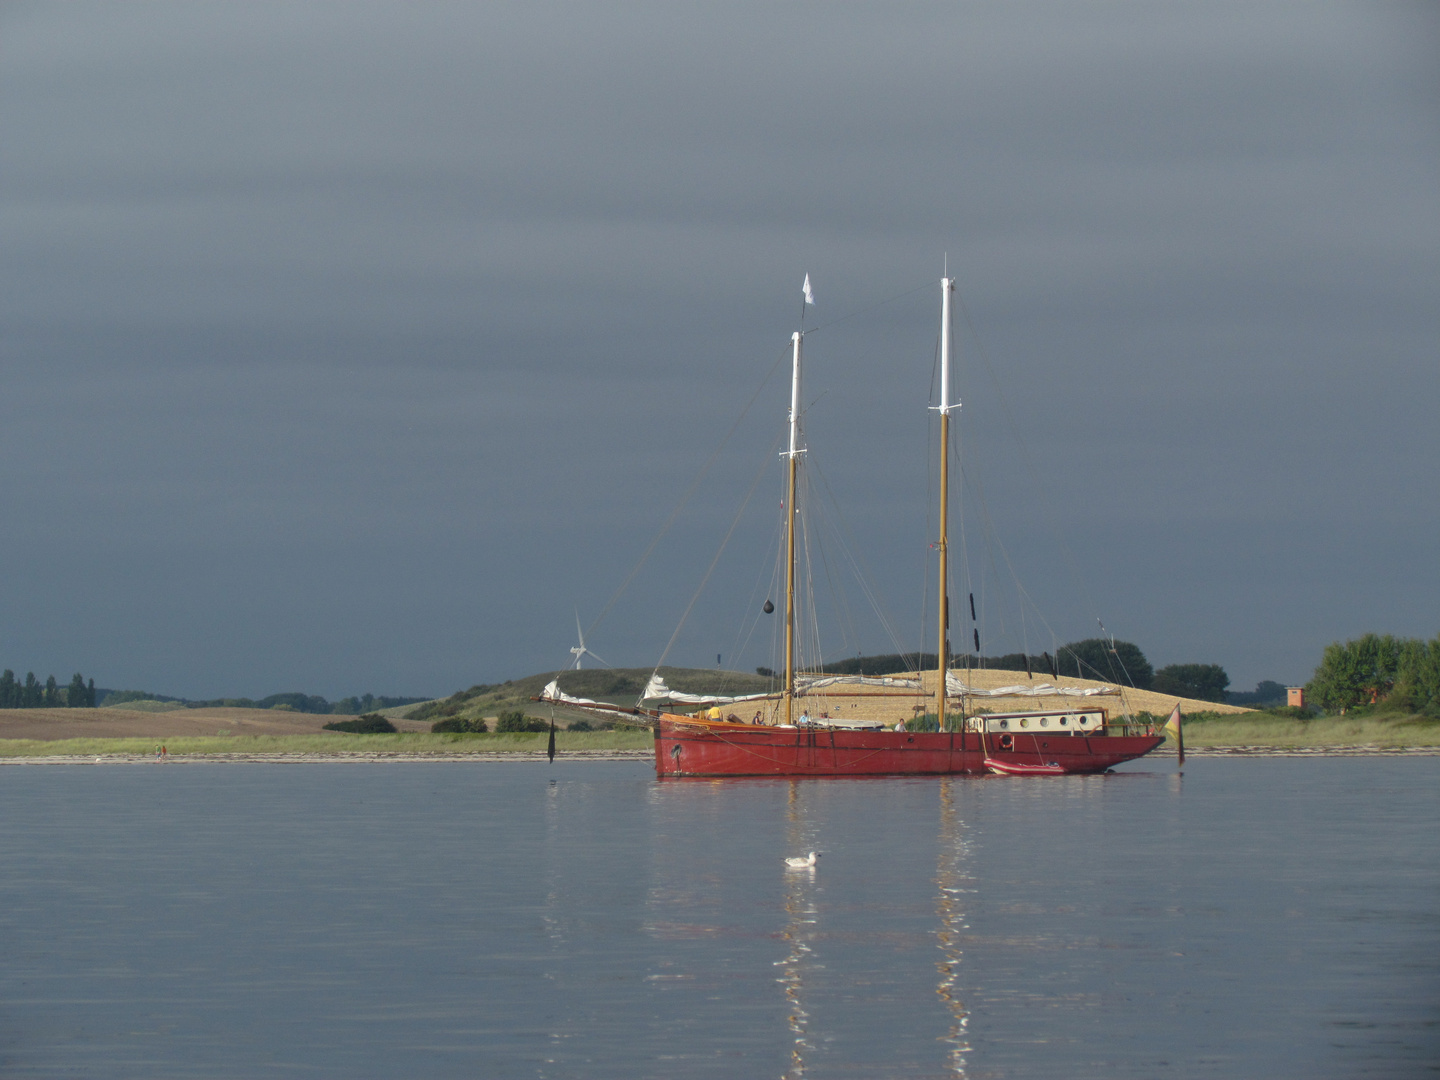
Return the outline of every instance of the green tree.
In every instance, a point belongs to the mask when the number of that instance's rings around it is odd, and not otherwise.
[[[342,732],[365,734],[378,734],[395,733],[397,729],[389,719],[380,714],[370,713],[358,717],[352,720],[330,722],[322,726],[324,729]]]
[[[1387,700],[1404,708],[1440,714],[1440,636],[1428,643],[1418,639],[1406,639],[1399,646],[1394,681]]]
[[[432,723],[431,729],[432,733],[486,733],[488,729],[485,720],[479,718],[469,719],[456,716],[451,716]]]
[[[37,708],[41,706],[43,699],[43,689],[37,680],[33,672],[28,672],[23,689],[22,707],[29,708]]]
[[[1155,673],[1150,689],[1163,694],[1214,702],[1225,702],[1227,698],[1226,692],[1230,680],[1222,666],[1206,664],[1175,664],[1160,669]]]
[[[548,730],[548,723],[538,718],[528,717],[520,710],[505,710],[498,715],[495,729],[496,733],[533,732],[543,732]]]
[[[1153,668],[1137,645],[1123,641],[1112,641],[1102,638],[1093,638],[1062,645],[1058,652],[1059,675],[1076,675],[1078,666],[1079,677],[1148,689],[1154,677]]]
[[[19,707],[19,700],[20,688],[16,681],[14,673],[11,669],[5,669],[0,676],[0,708],[10,709]]]
[[[86,703],[86,694],[83,676],[77,672],[73,676],[71,681],[65,692],[65,704],[69,707],[84,707]]]
[[[1325,709],[1343,712],[1358,705],[1387,697],[1395,683],[1404,643],[1391,636],[1369,633],[1343,644],[1336,642],[1327,647],[1307,689],[1314,701]]]

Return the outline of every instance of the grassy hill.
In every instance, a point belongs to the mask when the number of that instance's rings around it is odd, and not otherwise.
[[[409,720],[435,720],[447,717],[477,719],[497,716],[502,711],[517,710],[548,719],[551,706],[535,700],[549,681],[557,676],[552,671],[498,684],[481,684],[443,698],[395,712]],[[567,694],[632,708],[650,678],[651,668],[568,670],[559,676],[560,689]],[[760,693],[777,688],[777,681],[751,673],[709,669],[662,667],[660,673],[672,690],[689,693],[711,693],[737,695]],[[584,718],[593,722],[594,716],[557,706],[555,713],[558,722]]]

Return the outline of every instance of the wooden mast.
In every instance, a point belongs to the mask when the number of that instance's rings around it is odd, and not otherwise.
[[[796,528],[797,517],[796,496],[798,455],[804,451],[799,445],[799,421],[801,380],[802,334],[796,331],[792,336],[792,390],[789,420],[788,478],[787,513],[787,585],[785,639],[785,721],[787,725],[793,724],[793,706],[795,686],[794,618],[795,612]]]
[[[947,277],[942,279],[941,371],[940,406],[940,476],[939,591],[937,715],[938,730],[944,731],[947,727],[946,706],[946,684],[949,652],[948,559],[948,505],[949,413],[959,405],[950,405],[950,363],[951,333],[950,295],[953,289],[953,281]]]

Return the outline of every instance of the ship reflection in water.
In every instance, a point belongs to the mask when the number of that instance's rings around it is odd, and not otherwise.
[[[812,941],[816,933],[818,911],[815,900],[817,866],[798,868],[776,864],[784,879],[784,907],[787,923],[781,938],[790,946],[787,956],[776,963],[782,970],[780,982],[783,986],[788,1026],[793,1038],[787,1077],[805,1076],[805,1056],[813,1048],[807,1039],[809,1016],[804,1004],[805,974],[813,962]],[[788,850],[797,852],[813,850],[814,839],[800,811],[801,785],[794,780],[787,784],[786,838]]]
[[[934,936],[942,958],[935,965],[939,978],[935,992],[948,1014],[949,1025],[939,1040],[950,1047],[947,1065],[956,1076],[965,1076],[968,1020],[960,986],[965,894],[970,891],[964,869],[962,825],[955,809],[951,777],[936,781],[940,829],[937,848],[935,913],[938,921]],[[786,1077],[805,1077],[807,1055],[816,1050],[809,1037],[810,1015],[805,1006],[806,979],[824,966],[817,963],[814,944],[821,934],[817,901],[817,867],[782,867],[783,877],[786,924],[781,938],[788,946],[787,956],[774,963],[780,968],[787,1025],[793,1037]],[[787,782],[786,823],[786,850],[796,852],[809,851],[819,842],[801,809],[805,794],[818,797],[814,783]]]
[[[11,766],[0,786],[3,964],[5,1077],[102,1076],[119,1080],[296,1073],[325,1077],[499,1076],[575,1080],[765,1077],[1089,1078],[1422,1076],[1440,1060],[1440,861],[1434,857],[1434,823],[1440,820],[1440,758],[1236,759],[1194,756],[1181,784],[1171,764],[1146,760],[1112,776],[655,780],[647,762],[189,766],[173,768]],[[816,851],[815,869],[787,870],[785,859]]]
[[[966,867],[963,827],[956,810],[954,796],[955,779],[946,778],[938,781],[939,817],[940,826],[937,845],[936,912],[938,918],[937,945],[943,957],[936,966],[940,976],[936,992],[953,1021],[943,1040],[951,1046],[949,1066],[957,1076],[965,1076],[966,1056],[970,1049],[967,1029],[969,1020],[961,986],[962,943],[963,933],[968,928],[965,922],[965,897],[974,891]]]

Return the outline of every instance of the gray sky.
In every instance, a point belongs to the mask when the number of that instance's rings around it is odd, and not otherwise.
[[[0,665],[194,697],[277,692],[431,694],[561,666],[574,639],[574,608],[590,625],[739,416],[739,426],[673,530],[588,640],[612,664],[655,663],[759,469],[758,491],[668,662],[770,664],[768,622],[737,652],[768,579],[781,471],[770,447],[785,418],[784,373],[764,382],[796,326],[803,273],[816,284],[806,381],[811,451],[906,648],[934,648],[923,610],[933,527],[930,399],[942,258],[959,283],[965,543],[989,653],[1092,636],[1097,615],[1153,661],[1223,663],[1237,688],[1307,678],[1324,644],[1371,630],[1429,637],[1440,631],[1440,197],[1440,20],[1423,4],[694,5],[293,3],[0,5],[0,566]],[[894,648],[857,599],[824,620],[826,657]],[[1014,580],[1034,602],[1020,618]]]

